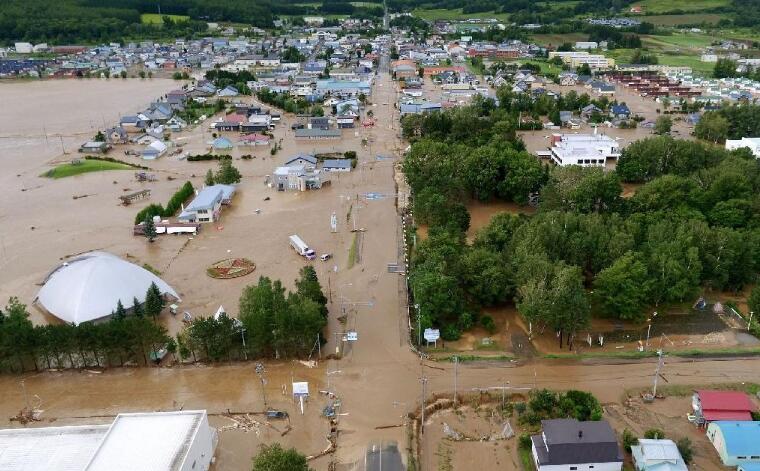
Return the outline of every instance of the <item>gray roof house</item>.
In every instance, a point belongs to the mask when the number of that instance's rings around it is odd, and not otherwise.
[[[341,131],[338,129],[295,129],[295,138],[298,139],[316,140],[327,139],[339,139],[341,136]]]
[[[325,171],[334,172],[350,172],[352,167],[352,163],[351,159],[325,159],[322,165],[322,169]]]
[[[560,470],[587,470],[591,468],[598,471],[621,471],[623,462],[623,455],[614,432],[606,421],[579,421],[575,419],[542,420],[542,434],[531,436],[532,444],[532,453],[536,467],[538,471]]]
[[[298,154],[285,162],[284,165],[288,167],[293,166],[302,165],[313,168],[317,165],[317,158],[312,155],[306,154]]]
[[[229,204],[235,192],[235,186],[229,185],[212,185],[202,189],[190,203],[182,211],[178,219],[182,222],[213,222],[219,219],[222,204]]]

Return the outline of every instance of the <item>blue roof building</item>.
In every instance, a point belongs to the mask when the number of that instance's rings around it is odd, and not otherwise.
[[[707,430],[707,436],[716,448],[724,465],[729,466],[760,464],[760,421],[714,421],[709,424]]]

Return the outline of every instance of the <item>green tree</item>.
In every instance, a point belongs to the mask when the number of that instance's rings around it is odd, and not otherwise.
[[[724,78],[733,77],[737,76],[737,64],[735,61],[725,58],[720,58],[716,63],[713,70],[713,76],[716,78]]]
[[[239,171],[232,165],[231,158],[224,158],[219,161],[219,167],[214,177],[214,181],[219,184],[223,184],[228,185],[240,182],[242,177]]]
[[[266,356],[275,352],[273,331],[276,317],[282,317],[287,309],[287,303],[284,289],[279,280],[273,281],[266,277],[261,277],[256,285],[246,287],[241,296],[239,304],[239,317],[246,329],[246,339],[248,348],[255,356]]]
[[[114,317],[117,318],[122,319],[126,317],[126,311],[120,299],[119,301],[118,299],[116,308],[114,312]]]
[[[625,320],[642,320],[644,316],[644,309],[650,297],[649,280],[650,279],[646,266],[636,254],[629,252],[617,260],[609,267],[601,271],[594,280],[594,296],[598,301],[604,313]]]
[[[153,217],[149,214],[146,214],[144,221],[144,225],[143,232],[144,236],[148,239],[148,241],[152,243],[155,239],[157,237],[157,233],[155,225],[153,221]]]
[[[120,76],[122,79],[126,79],[127,77],[127,72],[123,70],[120,72]]]
[[[106,138],[104,134],[100,131],[98,131],[94,138],[94,141],[99,142],[105,142],[106,140]]]
[[[144,70],[140,70],[138,73],[138,76],[142,79],[144,79],[146,76],[146,74]]]
[[[204,182],[206,186],[211,186],[215,184],[214,179],[214,175],[212,169],[208,169],[207,173],[206,174]]]
[[[696,126],[694,132],[697,137],[716,143],[724,141],[727,137],[729,132],[729,123],[727,119],[721,115],[714,112],[708,112],[703,114]]]
[[[756,285],[752,290],[748,298],[747,303],[750,311],[760,316],[760,285]],[[753,323],[758,321],[754,320]]]
[[[693,448],[691,440],[687,437],[683,437],[677,441],[677,447],[681,456],[686,464],[690,464],[693,458]]]
[[[672,119],[668,116],[662,116],[658,117],[655,123],[654,130],[656,134],[662,135],[669,134],[671,130],[672,126]]]
[[[296,294],[306,299],[309,299],[313,301],[320,307],[320,311],[324,317],[327,317],[328,312],[327,305],[328,300],[322,290],[315,268],[310,265],[305,265],[300,271],[300,279],[295,281],[296,289]]]
[[[583,284],[583,279],[579,268],[560,264],[550,266],[549,270],[530,279],[518,289],[518,300],[517,307],[520,313],[529,321],[541,325],[545,325],[559,332],[559,340],[561,349],[564,335],[568,336],[568,344],[572,348],[573,337],[578,330],[587,326],[590,319],[590,310]]]
[[[482,248],[473,248],[466,251],[461,262],[463,275],[461,281],[464,288],[474,302],[487,306],[493,306],[507,301],[513,294],[514,288],[510,279],[510,272],[507,265],[499,254]]]
[[[147,316],[151,316],[154,320],[161,312],[165,303],[160,291],[156,284],[152,282],[147,291],[144,306],[143,304],[144,311]]]
[[[600,168],[572,166],[554,168],[550,175],[549,180],[542,190],[542,208],[549,209],[562,209],[568,211],[576,211],[584,213],[608,211],[615,207],[619,199],[622,189],[617,176],[614,172],[605,172]]]
[[[298,452],[295,448],[283,449],[280,444],[276,443],[271,445],[261,445],[259,453],[253,460],[253,466],[252,471],[311,471],[306,461],[306,457]]]
[[[133,305],[132,309],[133,313],[136,317],[141,317],[145,314],[144,313],[142,305],[136,297],[134,297],[133,300]]]

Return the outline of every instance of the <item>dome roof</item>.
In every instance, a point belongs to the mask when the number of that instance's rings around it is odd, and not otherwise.
[[[42,306],[53,315],[65,321],[77,324],[105,317],[113,312],[119,300],[126,309],[133,307],[135,298],[141,303],[145,301],[146,293],[152,282],[156,284],[161,294],[167,294],[179,299],[177,293],[165,282],[149,271],[109,253],[96,251],[87,253],[72,259],[62,264],[49,274],[36,298]]]

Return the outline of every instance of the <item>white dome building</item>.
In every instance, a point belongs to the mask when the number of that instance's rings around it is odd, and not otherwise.
[[[145,302],[146,293],[151,283],[155,283],[161,293],[179,299],[174,289],[161,279],[147,270],[109,253],[94,251],[76,257],[62,264],[48,275],[35,300],[50,313],[64,321],[77,324],[110,316],[115,309],[119,299],[126,310],[133,307],[135,298],[141,303]]]

